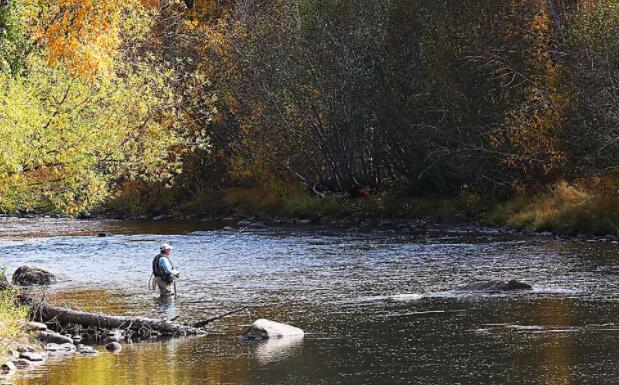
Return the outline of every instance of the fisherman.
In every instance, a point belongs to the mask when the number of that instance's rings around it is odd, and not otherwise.
[[[174,280],[179,277],[180,273],[174,267],[169,257],[173,249],[169,244],[165,243],[160,246],[160,253],[153,259],[152,266],[155,279],[154,281],[160,290],[160,295],[163,297],[172,296],[176,295],[176,290]]]

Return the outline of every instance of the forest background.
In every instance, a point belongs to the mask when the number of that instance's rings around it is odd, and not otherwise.
[[[428,217],[438,220],[469,219],[538,230],[619,235],[619,1],[603,0],[269,0],[106,0],[0,0],[0,212],[15,214],[42,213],[82,216],[108,212],[123,215],[186,213],[199,216],[260,215],[304,217],[310,219],[364,217]]]

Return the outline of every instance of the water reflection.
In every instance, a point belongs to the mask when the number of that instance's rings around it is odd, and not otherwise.
[[[258,362],[263,365],[283,360],[290,357],[302,348],[304,337],[302,336],[294,336],[292,337],[275,339],[271,339],[259,341],[249,341],[246,343],[255,345],[255,349],[254,354]]]
[[[176,296],[165,296],[163,297],[159,297],[154,299],[154,303],[158,308],[158,312],[159,318],[167,320],[171,320],[177,318],[178,314],[176,306]]]

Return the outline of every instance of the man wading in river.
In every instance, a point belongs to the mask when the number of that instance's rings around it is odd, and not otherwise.
[[[169,244],[163,244],[160,249],[160,253],[153,260],[152,264],[154,279],[150,286],[154,291],[156,288],[154,282],[159,289],[161,297],[176,295],[174,280],[179,277],[179,273],[173,266],[169,256],[173,249]]]

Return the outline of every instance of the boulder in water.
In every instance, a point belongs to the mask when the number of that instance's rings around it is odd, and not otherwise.
[[[13,275],[12,282],[15,285],[25,286],[42,285],[47,285],[54,284],[61,280],[66,279],[66,277],[63,273],[48,267],[36,265],[26,265],[18,268]]]
[[[516,280],[505,281],[499,280],[491,280],[489,281],[482,281],[463,286],[458,289],[460,291],[478,291],[490,293],[494,293],[510,291],[527,290],[531,290],[532,286],[526,283],[521,282]]]
[[[275,338],[296,337],[300,337],[304,336],[304,332],[302,329],[285,324],[264,319],[259,319],[253,323],[244,335],[244,338],[249,339],[264,339]]]
[[[118,353],[122,350],[122,346],[120,343],[116,342],[110,342],[105,346],[106,350],[112,353]]]

